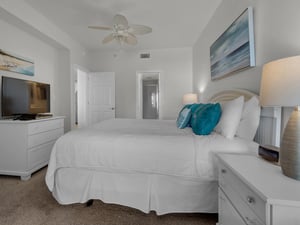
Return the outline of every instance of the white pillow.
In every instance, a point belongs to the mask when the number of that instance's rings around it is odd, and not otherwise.
[[[260,111],[261,111],[258,98],[254,95],[251,99],[244,103],[243,111],[242,114],[241,118],[236,134],[236,136],[249,140],[253,140],[257,130],[259,124],[260,118]]]
[[[215,129],[215,131],[219,133],[227,138],[232,139],[235,135],[240,121],[244,103],[244,98],[245,97],[241,96],[231,101],[226,102],[222,104],[221,103],[222,110],[222,114],[220,120]]]

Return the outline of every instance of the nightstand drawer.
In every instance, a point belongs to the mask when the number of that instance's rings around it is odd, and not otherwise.
[[[248,225],[265,225],[265,223],[252,211],[254,210],[250,208],[248,204],[244,202],[242,198],[238,195],[236,193],[234,189],[230,188],[224,190],[225,194],[234,206],[238,211],[240,215],[246,223]],[[223,190],[221,186],[220,189],[221,192]]]
[[[217,154],[217,158],[219,163],[219,189],[221,194],[219,196],[219,225],[239,225],[243,222],[235,222],[224,224],[222,222],[236,216],[238,214],[245,224],[252,225],[257,222],[249,219],[257,218],[267,225],[300,225],[300,182],[283,175],[280,167],[267,162],[256,156],[243,154],[222,154]],[[252,197],[248,199],[251,203],[248,203],[246,195]],[[244,216],[256,214],[252,217]],[[235,210],[232,213],[232,208]],[[231,204],[231,208],[228,206]],[[244,211],[250,211],[249,213]]]
[[[230,201],[220,188],[219,189],[219,211],[219,215],[221,215],[223,216],[219,218],[219,224],[222,225],[246,225],[246,224],[234,207],[231,203]]]
[[[219,185],[228,197],[232,202],[239,210],[243,217],[247,223],[251,224],[249,221],[252,221],[252,225],[253,224],[266,224],[265,213],[266,202],[262,199],[234,174],[230,169],[223,165],[219,166]]]

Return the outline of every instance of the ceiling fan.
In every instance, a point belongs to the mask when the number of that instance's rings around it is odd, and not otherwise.
[[[151,28],[147,26],[134,24],[129,25],[127,20],[125,16],[118,14],[114,16],[113,21],[113,25],[112,27],[104,26],[88,26],[88,28],[95,29],[112,31],[112,33],[105,37],[102,41],[103,45],[104,44],[108,43],[114,40],[117,40],[120,44],[124,42],[130,45],[136,45],[137,43],[137,39],[136,35],[141,35],[146,34],[152,32],[152,28]]]

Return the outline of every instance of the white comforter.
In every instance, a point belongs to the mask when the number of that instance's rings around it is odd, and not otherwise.
[[[86,168],[105,171],[114,171],[134,173],[154,173],[173,176],[180,176],[188,178],[199,178],[216,179],[216,174],[214,170],[212,152],[219,151],[223,151],[252,153],[257,150],[257,145],[253,142],[246,141],[238,138],[230,140],[216,133],[206,136],[195,136],[190,128],[182,129],[178,129],[173,120],[145,120],[123,119],[114,119],[101,122],[89,128],[72,131],[66,134],[59,139],[54,146],[51,155],[46,177],[46,182],[50,190],[53,190],[56,169],[65,168]]]

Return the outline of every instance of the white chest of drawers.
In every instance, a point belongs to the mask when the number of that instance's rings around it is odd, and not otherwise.
[[[64,117],[53,117],[49,118],[26,121],[0,120],[0,174],[9,175],[20,176],[22,180],[30,179],[32,173],[44,166],[48,163],[52,147],[55,142],[64,132]]]
[[[271,164],[257,157],[248,155],[220,154],[218,156],[219,162],[219,225],[300,225],[300,181],[292,179],[283,175],[279,166]]]

